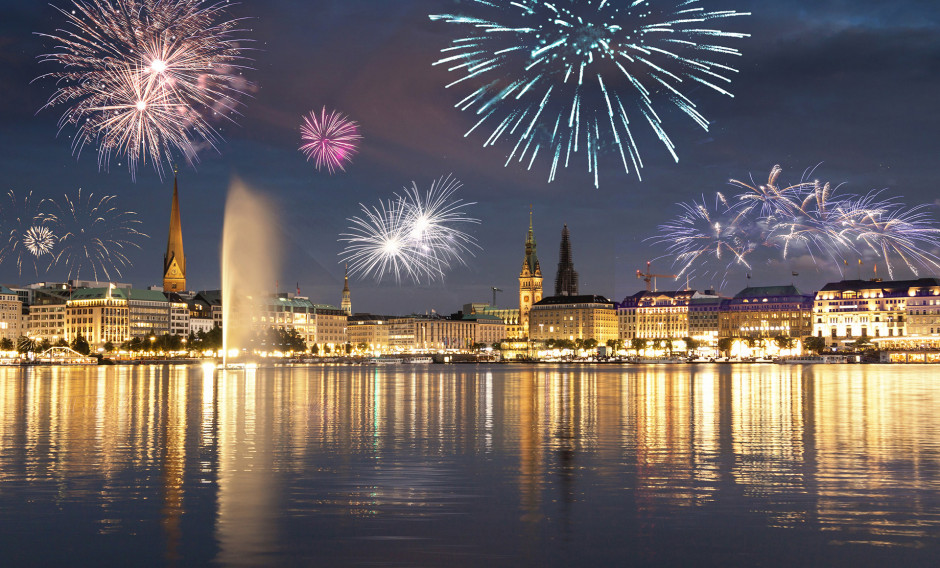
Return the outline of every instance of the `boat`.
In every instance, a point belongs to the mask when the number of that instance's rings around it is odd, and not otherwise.
[[[395,365],[403,363],[399,358],[389,358],[375,357],[371,358],[364,362],[364,364],[373,365]]]
[[[672,364],[685,363],[685,360],[677,357],[666,357],[656,358],[643,357],[636,359],[635,363],[642,364]]]
[[[433,363],[433,359],[430,357],[414,357],[416,358],[407,359],[402,362],[412,364],[429,364]]]

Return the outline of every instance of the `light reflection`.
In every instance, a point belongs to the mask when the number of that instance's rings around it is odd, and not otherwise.
[[[289,369],[218,370],[207,367],[133,367],[0,369],[0,495],[12,499],[10,487],[53,488],[56,502],[86,501],[96,505],[100,532],[132,532],[141,519],[121,513],[121,505],[142,496],[157,501],[168,561],[180,563],[190,502],[209,506],[221,564],[256,558],[284,546],[283,514],[302,519],[323,515],[352,522],[365,519],[427,518],[458,513],[477,499],[467,464],[511,490],[509,506],[526,542],[536,542],[546,523],[572,523],[582,502],[602,511],[609,501],[620,503],[650,532],[665,520],[697,509],[714,514],[738,509],[770,528],[831,531],[830,542],[912,546],[938,533],[940,518],[936,515],[940,386],[928,376],[898,367],[844,366],[834,371],[811,366],[490,366],[434,366],[423,368],[355,368],[331,366]]]

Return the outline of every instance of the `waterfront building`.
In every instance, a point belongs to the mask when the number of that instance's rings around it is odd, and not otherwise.
[[[0,286],[0,339],[8,339],[15,341],[24,331],[22,311],[23,313],[23,304],[20,300],[17,292],[4,286]]]
[[[169,330],[169,334],[178,336],[187,337],[191,331],[191,319],[188,301],[178,294],[173,292],[164,294],[168,302],[170,311]]]
[[[519,309],[504,309],[485,303],[472,303],[463,305],[462,314],[479,314],[498,317],[503,323],[504,335],[498,340],[509,339],[519,339],[527,337],[527,331],[522,331],[519,319]]]
[[[395,318],[389,319],[389,348],[394,351],[399,352],[403,352],[410,351],[415,349],[416,333],[416,322],[417,316],[404,316]]]
[[[698,293],[694,290],[680,290],[676,291],[652,291],[644,292],[637,298],[636,309],[636,327],[635,336],[639,339],[682,339],[689,336],[689,306],[691,301]]]
[[[179,205],[177,179],[174,174],[174,182],[167,247],[164,257],[163,270],[163,291],[168,292],[178,292],[186,290],[186,259],[184,254]]]
[[[315,341],[318,346],[328,348],[335,351],[348,344],[347,323],[347,315],[345,311],[332,305],[320,304],[312,304],[315,321],[316,337]]]
[[[462,319],[455,319],[439,316],[423,316],[415,319],[415,339],[413,349],[420,352],[463,351],[470,349],[475,340],[475,326],[474,322]]]
[[[637,310],[640,300],[647,291],[641,291],[631,296],[627,296],[616,308],[618,327],[618,338],[623,342],[625,347],[630,347],[633,340],[637,338]]]
[[[759,339],[767,339],[782,336],[799,340],[813,333],[813,322],[814,296],[803,294],[793,285],[782,286],[747,287],[732,298],[723,301],[719,316],[720,336]]]
[[[348,264],[344,266],[344,287],[342,293],[341,304],[340,309],[348,316],[352,316],[351,297],[348,282]]]
[[[196,317],[204,317],[208,313],[215,325],[222,327],[223,323],[222,297],[221,290],[205,290],[198,292],[194,297],[192,301],[200,305],[196,310],[199,315],[193,315],[193,308],[191,305],[191,318]]]
[[[705,292],[700,296],[693,296],[689,304],[689,327],[689,337],[696,341],[704,348],[716,348],[720,334],[720,313],[723,299],[710,290]]]
[[[120,291],[126,296],[127,318],[129,339],[137,338],[146,339],[152,336],[163,336],[171,333],[171,316],[170,303],[162,292],[155,290],[145,290],[132,288]]]
[[[921,298],[926,298],[940,283],[937,278],[922,278],[917,280],[894,281],[868,280],[845,280],[826,284],[816,295],[813,309],[814,335],[825,339],[829,347],[840,347],[849,342],[853,343],[860,338],[902,337],[906,335],[906,318],[908,301],[913,302],[917,298],[919,312]],[[918,296],[918,290],[924,291],[922,296]],[[923,308],[925,312],[929,310],[929,305]]]
[[[913,338],[931,338],[933,344],[940,340],[940,287],[934,282],[940,282],[935,279],[923,279],[923,285],[911,287],[908,292],[908,300],[906,304],[906,333]]]
[[[89,344],[93,350],[109,342],[117,346],[131,338],[129,324],[128,289],[109,287],[100,288],[87,288],[75,290],[66,304],[65,323],[65,339],[71,342],[81,335]]]
[[[347,325],[347,336],[352,348],[367,351],[374,354],[384,353],[389,351],[390,344],[389,340],[391,316],[385,316],[369,314],[357,314],[348,318]]]
[[[462,316],[464,321],[473,323],[473,343],[491,346],[495,343],[499,342],[507,337],[507,332],[505,322],[499,317],[486,313],[475,313]]]
[[[519,328],[522,333],[528,333],[530,329],[529,322],[529,313],[533,305],[542,300],[542,275],[536,251],[536,241],[533,228],[532,211],[530,210],[530,222],[527,237],[525,243],[525,255],[522,268],[519,277]]]
[[[555,296],[578,296],[578,274],[575,270],[573,264],[569,234],[567,223],[563,227],[561,239],[558,264],[555,283]]]
[[[35,288],[30,290],[32,301],[28,308],[29,312],[27,330],[28,335],[39,341],[46,340],[53,344],[67,337],[65,330],[66,304],[70,294],[69,289],[57,288]]]
[[[617,314],[614,303],[603,296],[593,295],[580,295],[578,296],[552,296],[544,299],[532,306],[529,316],[528,336],[532,341],[593,339],[603,346],[607,340],[618,338]]]

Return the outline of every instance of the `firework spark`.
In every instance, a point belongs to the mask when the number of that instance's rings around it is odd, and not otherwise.
[[[57,89],[43,108],[67,107],[59,121],[60,131],[69,125],[78,129],[72,140],[73,151],[79,155],[84,145],[96,146],[100,168],[108,169],[112,156],[124,156],[133,178],[139,163],[149,160],[162,177],[164,162],[172,164],[176,153],[191,164],[198,159],[197,152],[203,145],[215,148],[222,136],[210,123],[216,114],[232,120],[243,96],[251,86],[241,75],[247,59],[241,46],[239,20],[226,16],[227,3],[209,4],[202,0],[71,0],[71,9],[56,8],[65,17],[68,27],[53,34],[38,34],[53,41],[55,50],[40,59],[59,65],[60,70],[39,77],[55,79]]]
[[[729,202],[721,194],[723,222],[712,222],[713,213],[705,205],[696,202],[679,204],[683,211],[676,219],[660,226],[659,231],[651,240],[665,245],[669,254],[681,268],[680,274],[722,260],[722,251],[731,252],[735,263],[750,267],[746,257],[759,250],[781,252],[784,260],[796,252],[809,255],[815,263],[830,262],[841,271],[847,257],[873,255],[885,261],[890,278],[894,278],[895,263],[899,260],[917,276],[920,269],[940,269],[940,228],[923,205],[909,208],[895,199],[881,199],[881,192],[871,192],[863,196],[848,194],[836,196],[838,187],[816,181],[805,181],[781,189],[776,183],[782,169],[776,165],[771,171],[767,184],[746,183],[736,180],[729,182],[742,191]]]
[[[333,111],[327,114],[325,106],[319,115],[314,110],[305,116],[301,129],[303,145],[299,148],[306,156],[308,160],[313,160],[318,171],[325,166],[332,175],[338,169],[345,172],[344,163],[349,162],[356,153],[358,144],[362,137],[359,133],[358,124],[340,113]]]
[[[50,216],[51,227],[58,236],[55,257],[55,264],[61,263],[67,268],[69,278],[80,278],[83,269],[97,280],[100,272],[106,279],[111,279],[111,273],[121,276],[121,269],[132,264],[126,254],[129,249],[141,247],[137,241],[148,236],[136,228],[141,224],[136,213],[121,209],[115,205],[116,196],[104,196],[98,199],[91,193],[83,194],[80,188],[75,196],[64,195],[61,201],[55,202],[56,211]]]
[[[472,254],[472,248],[479,248],[474,237],[459,228],[464,223],[480,223],[477,219],[466,216],[464,209],[473,204],[454,198],[454,194],[461,186],[460,182],[448,175],[432,182],[430,189],[423,194],[414,183],[400,195],[371,207],[359,204],[364,215],[350,218],[349,232],[341,234],[340,240],[348,243],[341,255],[343,261],[349,263],[351,274],[380,279],[392,275],[397,282],[405,275],[418,283],[442,278],[453,262],[464,263],[463,255]]]
[[[21,199],[14,191],[9,191],[6,195],[5,203],[0,207],[0,229],[3,235],[0,250],[0,262],[9,259],[15,259],[19,275],[23,273],[23,265],[32,265],[34,273],[39,274],[38,257],[47,252],[48,238],[39,238],[34,242],[33,238],[42,236],[44,231],[50,231],[46,225],[48,221],[47,207],[49,203],[45,200],[35,200],[31,192],[26,193]],[[51,239],[51,232],[47,235]]]
[[[594,2],[579,0],[519,0],[511,2],[471,0],[471,14],[430,15],[430,19],[466,27],[469,34],[453,41],[437,64],[461,75],[446,87],[467,87],[470,93],[455,106],[479,117],[465,136],[485,124],[490,132],[483,146],[494,145],[504,137],[512,147],[505,165],[515,160],[530,168],[540,153],[550,164],[548,182],[554,180],[558,167],[567,167],[576,160],[585,164],[598,186],[598,152],[606,146],[615,150],[627,174],[633,169],[638,177],[643,165],[635,133],[636,125],[648,125],[677,162],[678,155],[661,117],[668,108],[678,109],[707,132],[709,124],[687,93],[697,85],[731,97],[728,86],[736,70],[723,60],[740,55],[739,50],[720,44],[749,35],[715,29],[716,21],[750,14],[731,10],[712,11],[700,6],[699,0],[602,0]]]

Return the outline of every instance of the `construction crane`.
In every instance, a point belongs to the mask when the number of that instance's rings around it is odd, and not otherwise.
[[[654,287],[652,284],[655,278],[659,277],[674,278],[678,278],[678,275],[674,275],[654,274],[651,271],[651,260],[646,263],[647,266],[646,273],[644,273],[637,269],[637,278],[646,281],[647,292],[651,292]]]
[[[493,302],[492,305],[494,309],[496,306],[496,293],[498,292],[502,292],[503,290],[497,287],[492,287],[493,298]]]

